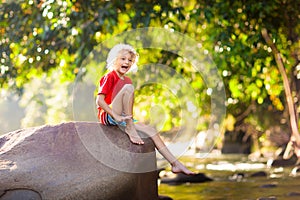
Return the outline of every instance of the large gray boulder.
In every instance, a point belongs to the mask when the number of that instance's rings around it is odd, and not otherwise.
[[[51,126],[45,126],[23,129],[8,133],[0,137],[0,200],[13,199],[20,199],[24,200],[29,199],[77,199],[129,200],[146,199],[153,200],[158,199],[157,188],[157,179],[155,150],[153,142],[148,138],[144,138],[145,145],[135,145],[130,142],[128,136],[116,126],[104,126],[95,122],[69,122]]]

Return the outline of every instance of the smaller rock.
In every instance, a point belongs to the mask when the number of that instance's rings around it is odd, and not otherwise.
[[[161,179],[161,183],[165,183],[171,185],[176,185],[186,183],[199,183],[203,182],[212,181],[212,179],[208,177],[204,174],[203,173],[199,173],[194,175],[187,175],[180,173],[173,178],[163,178]]]
[[[292,156],[292,157],[288,159],[284,159],[281,157],[278,158],[274,160],[270,160],[268,161],[268,165],[274,167],[283,167],[294,166],[297,162],[298,158],[296,156]]]
[[[277,200],[277,198],[273,196],[269,197],[261,197],[256,200]]]
[[[160,194],[158,200],[174,200],[172,198],[167,196],[161,195]]]
[[[288,196],[300,196],[300,193],[298,192],[291,192],[286,195]]]
[[[258,171],[260,172],[256,172],[250,175],[250,177],[266,177],[267,175],[267,173],[263,171]]]
[[[265,184],[259,187],[262,188],[274,188],[278,186],[275,184]]]

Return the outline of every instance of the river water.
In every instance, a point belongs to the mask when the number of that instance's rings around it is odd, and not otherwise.
[[[300,176],[291,176],[292,167],[269,167],[267,160],[261,159],[257,161],[250,161],[246,155],[208,155],[206,156],[189,156],[181,157],[180,160],[191,169],[199,173],[203,173],[207,176],[213,179],[213,181],[201,183],[187,183],[179,185],[171,185],[160,183],[158,189],[160,195],[168,196],[175,200],[255,200],[259,199],[278,200],[300,200]],[[253,175],[258,172],[265,172],[266,176],[254,177]],[[161,176],[168,176],[168,174],[164,171],[160,173]]]

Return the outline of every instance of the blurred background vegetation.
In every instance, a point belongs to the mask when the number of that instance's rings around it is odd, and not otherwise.
[[[196,40],[203,50],[209,54],[217,67],[223,80],[226,92],[226,115],[223,125],[224,129],[220,138],[220,147],[226,142],[245,142],[250,139],[251,151],[286,145],[291,134],[290,115],[288,110],[282,76],[279,70],[271,47],[266,42],[261,30],[267,30],[272,42],[280,53],[288,79],[295,110],[296,117],[300,111],[299,103],[300,91],[300,12],[300,0],[263,0],[259,1],[249,0],[170,0],[160,1],[156,0],[132,1],[82,0],[25,0],[16,1],[2,0],[0,8],[0,62],[0,83],[1,87],[0,112],[0,135],[15,129],[74,120],[73,105],[74,83],[90,79],[94,84],[87,90],[82,88],[81,95],[94,97],[99,77],[105,73],[103,64],[95,63],[88,66],[82,64],[96,46],[120,33],[138,28],[157,27],[179,32]],[[211,111],[210,104],[211,92],[200,75],[181,56],[157,49],[141,49],[139,53],[141,58],[139,64],[155,63],[169,66],[187,80],[195,92],[201,120],[196,128],[199,132],[206,129]],[[166,95],[164,88],[157,85],[149,85],[138,90],[136,96],[136,114],[148,120],[150,111],[147,94],[152,93],[151,101],[160,102],[166,115],[162,131],[171,131],[180,124],[180,115],[176,112],[178,105],[175,97]],[[83,113],[75,119],[96,121],[95,115],[87,115]],[[96,108],[93,102],[83,102],[81,106]],[[151,111],[160,115],[160,109]],[[148,71],[154,73],[156,69]]]

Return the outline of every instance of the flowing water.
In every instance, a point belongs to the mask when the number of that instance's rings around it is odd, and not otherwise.
[[[180,158],[188,167],[213,179],[213,181],[201,183],[187,183],[179,185],[169,185],[160,183],[158,189],[160,195],[168,196],[175,200],[255,200],[257,199],[300,200],[300,177],[290,175],[293,167],[276,167],[268,167],[266,160],[250,161],[246,155],[218,155],[216,156],[209,156],[203,157],[199,156],[189,157],[184,157]],[[257,172],[266,172],[266,176],[254,177],[252,175]]]

